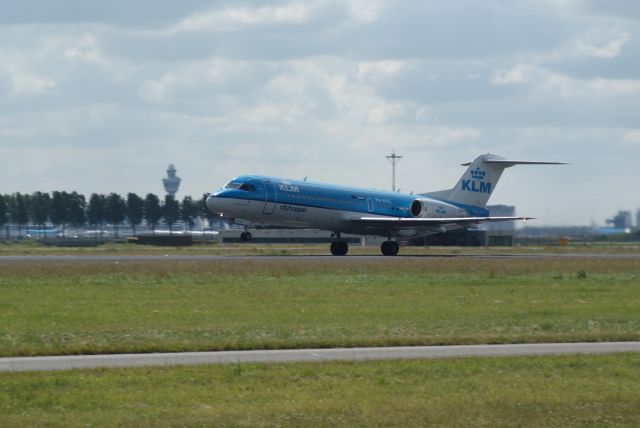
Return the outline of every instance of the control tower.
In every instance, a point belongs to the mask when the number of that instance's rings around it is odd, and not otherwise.
[[[177,171],[174,165],[170,164],[166,171],[168,176],[162,179],[165,190],[170,196],[174,197],[178,190],[181,180],[180,178],[175,175]]]

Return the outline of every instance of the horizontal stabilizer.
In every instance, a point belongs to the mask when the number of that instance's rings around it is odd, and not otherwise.
[[[500,165],[504,167],[510,167],[516,165],[567,165],[567,163],[561,162],[539,161],[521,161],[517,160],[497,159],[487,159],[483,161],[486,164]],[[472,162],[460,164],[463,166],[470,166]]]

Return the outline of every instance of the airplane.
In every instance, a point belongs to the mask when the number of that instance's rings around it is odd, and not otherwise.
[[[429,193],[412,194],[343,186],[257,175],[243,175],[230,180],[224,188],[209,194],[205,203],[211,211],[234,222],[245,223],[245,228],[240,237],[242,241],[250,241],[252,237],[245,222],[295,228],[312,228],[332,231],[335,238],[330,246],[331,255],[344,256],[348,251],[348,243],[341,239],[341,234],[375,235],[388,238],[381,245],[382,255],[395,256],[399,251],[399,244],[394,239],[419,237],[463,228],[486,222],[529,220],[533,217],[490,217],[486,205],[505,169],[517,165],[563,165],[563,162],[528,161],[510,160],[489,153],[479,156],[472,162],[461,164],[468,168],[453,188]]]

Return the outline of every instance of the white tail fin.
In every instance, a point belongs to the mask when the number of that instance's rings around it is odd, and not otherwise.
[[[484,208],[495,188],[505,168],[520,164],[529,164],[533,165],[548,164],[565,164],[558,162],[530,161],[524,161],[508,160],[492,154],[485,154],[477,157],[473,162],[461,164],[468,167],[454,188],[447,191],[436,192],[424,194],[451,202],[474,207]]]

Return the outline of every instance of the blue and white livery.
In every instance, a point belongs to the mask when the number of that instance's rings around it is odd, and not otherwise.
[[[462,228],[485,222],[520,220],[526,221],[530,217],[490,217],[486,205],[504,169],[519,164],[563,164],[558,162],[545,162],[508,160],[492,154],[478,156],[473,162],[462,165],[469,166],[453,189],[415,195],[326,184],[305,181],[253,175],[245,175],[233,179],[224,188],[210,194],[206,203],[211,211],[231,220],[296,228],[315,228],[334,232],[336,239],[331,244],[331,254],[344,256],[348,251],[348,244],[340,239],[342,233],[383,236],[389,238],[380,246],[383,255],[397,255],[399,248],[395,238],[418,237]],[[247,241],[252,238],[246,228],[240,239]]]

